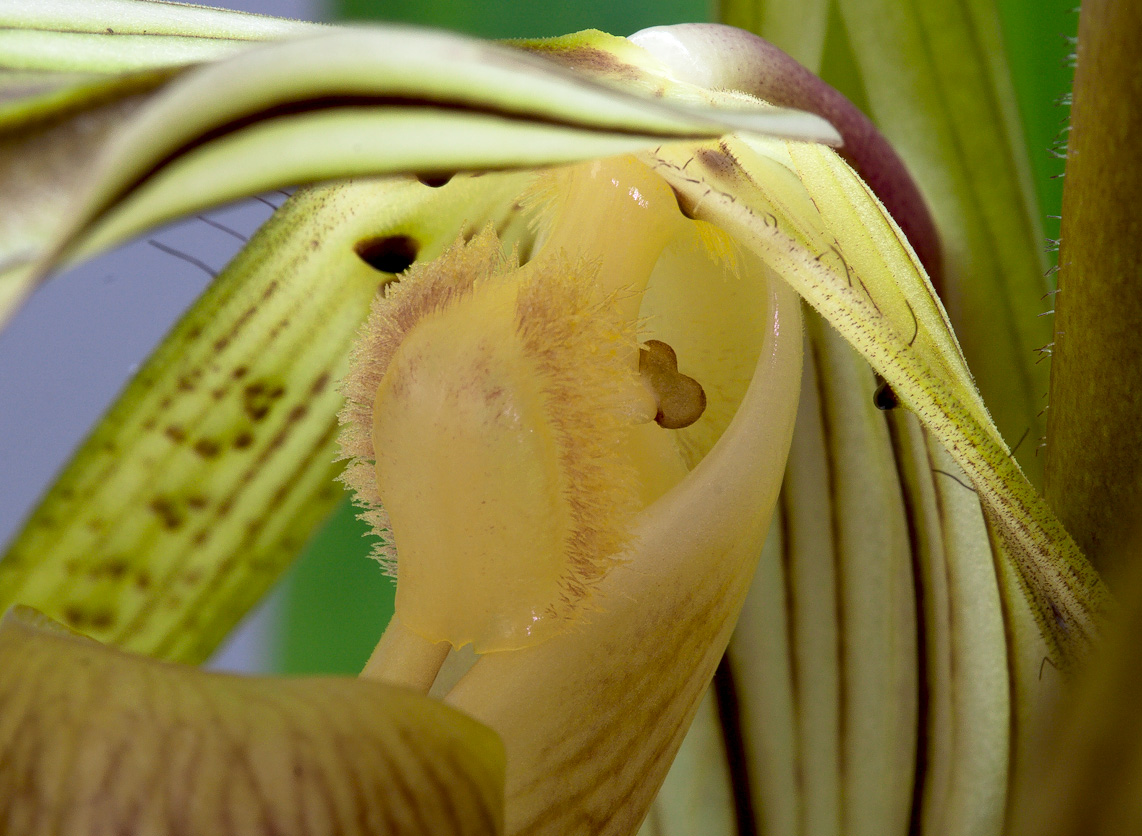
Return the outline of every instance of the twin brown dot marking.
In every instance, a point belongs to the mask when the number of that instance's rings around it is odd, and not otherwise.
[[[655,422],[666,429],[680,429],[691,425],[700,418],[706,408],[706,397],[702,386],[694,379],[678,372],[676,352],[667,344],[657,340],[648,340],[640,350],[639,371],[644,383],[655,395],[658,405]]]

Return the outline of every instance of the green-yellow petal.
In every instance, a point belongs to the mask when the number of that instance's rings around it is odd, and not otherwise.
[[[662,175],[677,189],[690,213],[717,224],[763,258],[859,350],[892,387],[897,397],[931,430],[975,484],[991,525],[997,530],[1055,660],[1060,664],[1082,657],[1094,643],[1111,603],[1104,584],[1013,460],[978,395],[943,308],[905,238],[866,185],[829,149],[816,145],[730,138],[713,147],[660,149],[655,155]]]
[[[493,732],[442,704],[398,689],[354,679],[297,679],[247,678],[206,672],[129,655],[70,634],[29,610],[12,610],[0,624],[0,816],[6,833],[36,836],[65,833],[83,836],[107,833],[185,834],[315,836],[322,834],[437,836],[444,834],[491,836],[502,831],[503,749]]]

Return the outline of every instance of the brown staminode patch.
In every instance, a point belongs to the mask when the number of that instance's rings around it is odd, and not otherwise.
[[[468,245],[459,240],[439,259],[426,264],[414,264],[405,280],[385,286],[383,295],[375,301],[350,356],[350,370],[341,386],[346,402],[338,416],[342,427],[339,439],[343,458],[350,460],[340,479],[356,494],[357,502],[364,510],[360,517],[369,524],[380,539],[374,549],[374,554],[390,574],[395,575],[395,552],[388,518],[383,508],[374,473],[376,455],[372,438],[372,415],[376,393],[392,358],[408,333],[423,316],[446,308],[458,298],[470,292],[476,281],[490,276],[502,267],[504,259],[500,249]]]

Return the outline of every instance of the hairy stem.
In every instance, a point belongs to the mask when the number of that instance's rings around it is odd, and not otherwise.
[[[1137,535],[1136,514],[1142,492],[1142,344],[1138,336],[1142,328],[1142,222],[1136,209],[1142,199],[1142,167],[1137,159],[1142,127],[1142,80],[1137,71],[1137,44],[1142,42],[1142,6],[1127,0],[1086,0],[1081,11],[1072,116],[1064,189],[1060,275],[1047,433],[1046,496],[1058,516],[1096,567],[1112,574],[1126,560]]]

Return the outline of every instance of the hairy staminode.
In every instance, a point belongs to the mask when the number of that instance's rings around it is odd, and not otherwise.
[[[631,157],[572,166],[541,177],[520,203],[538,217],[536,255],[521,267],[490,228],[469,240],[461,239],[435,261],[415,264],[378,298],[357,347],[347,383],[342,448],[351,461],[343,479],[354,489],[380,539],[378,555],[397,576],[397,615],[403,627],[430,643],[471,644],[479,652],[519,648],[568,629],[593,607],[593,589],[622,560],[634,516],[686,475],[693,445],[669,429],[693,425],[703,414],[706,399],[700,383],[678,372],[671,347],[652,339],[641,348],[635,331],[669,321],[674,297],[657,295],[649,324],[641,303],[652,274],[696,276],[719,298],[726,283],[738,284],[723,252],[709,245],[710,232],[681,214],[669,186]],[[677,338],[699,343],[726,326],[709,324],[691,305],[683,307]],[[718,407],[732,412],[736,397]]]
[[[374,308],[358,361],[361,388],[374,390],[368,445],[358,424],[351,432],[357,443],[346,451],[360,457],[346,478],[375,507],[367,512],[397,550],[398,608],[407,627],[431,640],[474,645],[479,652],[528,644],[564,627],[624,547],[628,521],[639,505],[635,472],[624,443],[629,427],[654,405],[626,358],[635,343],[632,323],[621,323],[594,283],[595,265],[558,256],[534,261],[521,268],[503,257],[499,240],[490,229],[466,244],[457,242],[443,257],[414,271]]]

